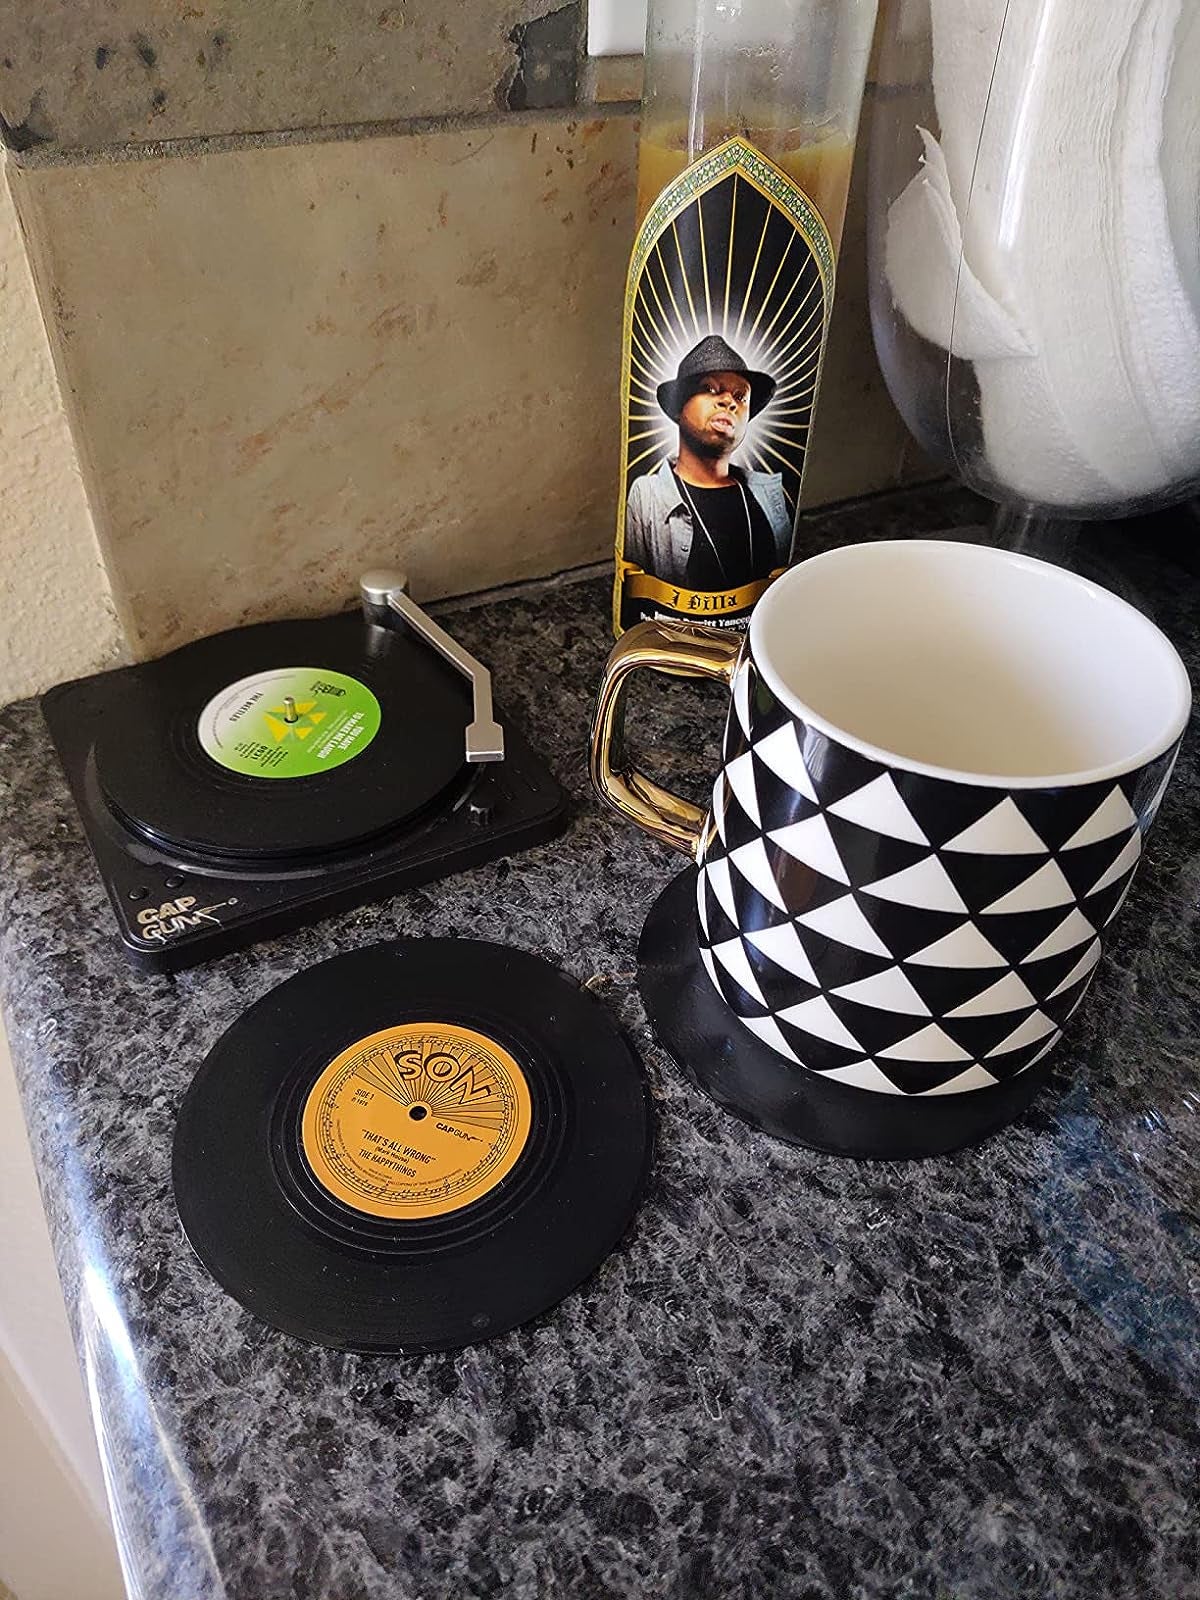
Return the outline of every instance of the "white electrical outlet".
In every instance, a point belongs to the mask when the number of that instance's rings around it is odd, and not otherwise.
[[[647,12],[647,0],[588,0],[588,52],[590,56],[640,55],[644,52]]]

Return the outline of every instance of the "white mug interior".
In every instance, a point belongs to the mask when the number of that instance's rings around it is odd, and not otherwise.
[[[1179,656],[1165,636],[1137,610],[1104,588],[1048,563],[993,548],[936,539],[855,544],[808,559],[781,576],[757,605],[750,626],[751,649],[756,665],[777,697],[803,720],[875,759],[937,776],[1002,785],[1052,787],[1098,780],[1130,771],[1169,748],[1183,731],[1190,710],[1190,683]]]

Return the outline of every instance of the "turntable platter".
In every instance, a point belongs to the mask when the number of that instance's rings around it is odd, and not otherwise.
[[[210,637],[131,673],[127,694],[108,710],[95,743],[98,782],[107,801],[126,823],[153,842],[214,857],[267,859],[308,855],[353,846],[387,831],[411,824],[465,775],[464,732],[472,711],[466,684],[432,652],[400,630],[365,625],[357,612],[330,620],[268,623]]]

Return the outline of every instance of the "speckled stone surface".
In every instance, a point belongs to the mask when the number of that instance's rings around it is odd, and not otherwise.
[[[169,979],[134,976],[115,953],[107,904],[33,704],[1,713],[0,963],[18,1076],[134,1594],[158,1600],[443,1600],[643,1597],[686,1600],[1014,1600],[1014,1596],[1183,1600],[1200,1594],[1200,1159],[1200,971],[1197,967],[1200,759],[1191,739],[1092,992],[1059,1051],[1057,1077],[1026,1120],[974,1151],[917,1165],[854,1164],[769,1142],[688,1089],[649,1038],[632,977],[637,934],[653,897],[680,863],[593,804],[586,789],[583,733],[608,642],[606,585],[587,581],[456,612],[454,631],[494,665],[500,697],[536,736],[578,804],[562,841]],[[169,1179],[173,1119],[191,1075],[218,1034],[271,985],[331,954],[394,935],[426,933],[507,940],[555,960],[606,998],[643,1054],[660,1120],[656,1168],[633,1233],[584,1288],[534,1324],[475,1350],[414,1359],[349,1357],[306,1347],[256,1322],[215,1288],[180,1236]],[[698,794],[715,767],[723,708],[716,690],[666,681],[640,692],[630,716],[659,775]],[[1200,667],[1198,580],[1115,533],[1095,545],[1115,551],[1113,570]],[[847,509],[807,527],[808,547],[944,526],[977,513],[966,498],[922,493]]]

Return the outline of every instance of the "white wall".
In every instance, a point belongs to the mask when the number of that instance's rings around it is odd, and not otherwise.
[[[0,1584],[21,1600],[117,1600],[124,1595],[105,1507],[100,1469],[36,1185],[6,1042],[0,1030]],[[52,683],[115,663],[123,653],[123,633],[113,608],[6,179],[0,172],[0,704],[42,690]]]
[[[0,1594],[11,1593],[15,1600],[125,1600],[126,1592],[122,1583],[109,1526],[98,1519],[56,1449],[0,1359]]]
[[[20,1600],[122,1600],[125,1595],[107,1515],[101,1470],[55,1269],[5,1036],[0,1029],[0,1302],[0,1580]]]

